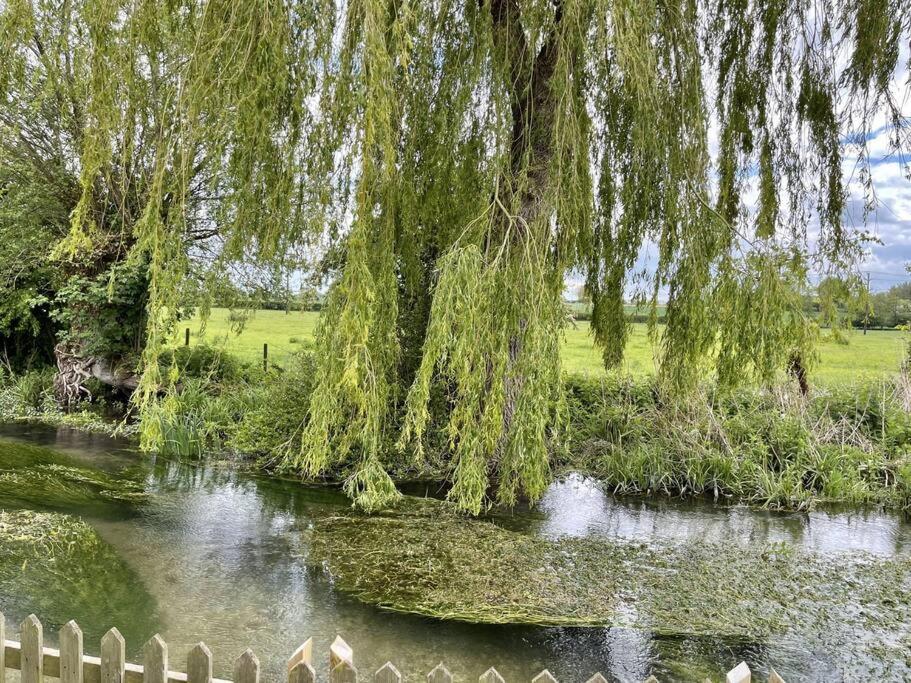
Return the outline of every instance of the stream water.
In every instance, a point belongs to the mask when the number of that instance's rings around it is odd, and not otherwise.
[[[55,612],[78,619],[86,634],[86,649],[95,653],[101,632],[116,624],[127,636],[133,662],[144,640],[158,631],[170,645],[172,668],[179,668],[190,646],[203,639],[215,655],[215,676],[229,677],[233,660],[249,646],[262,662],[266,680],[278,680],[284,661],[305,638],[313,636],[316,653],[327,653],[330,641],[339,633],[353,646],[358,670],[369,673],[390,658],[409,680],[419,680],[441,660],[463,681],[473,680],[492,664],[509,680],[526,680],[546,666],[560,681],[583,681],[599,670],[610,680],[639,681],[654,673],[662,680],[686,680],[694,669],[716,676],[742,659],[761,670],[772,664],[788,680],[839,680],[828,651],[791,640],[752,642],[706,637],[669,637],[633,630],[488,626],[453,623],[380,611],[337,592],[320,568],[308,565],[307,528],[315,520],[348,507],[338,491],[236,472],[229,467],[193,466],[135,453],[126,442],[64,429],[0,424],[0,473],[25,448],[48,447],[74,466],[134,481],[150,495],[141,505],[114,504],[107,500],[41,498],[0,492],[0,509],[29,509],[78,515],[90,524],[129,572],[129,589],[121,592],[105,585],[106,567],[98,567],[98,585],[62,598]],[[558,537],[562,535],[600,535],[641,541],[703,539],[734,544],[783,543],[829,555],[862,552],[885,557],[911,555],[911,526],[898,516],[870,511],[831,511],[783,514],[696,501],[618,498],[607,494],[593,481],[576,476],[552,485],[538,508],[496,518],[496,522],[522,533]],[[0,586],[0,610],[15,624],[34,608],[23,604],[14,583]],[[98,606],[117,600],[116,615],[130,614],[129,624],[109,623]],[[38,613],[47,623],[48,641],[53,642],[53,619]]]

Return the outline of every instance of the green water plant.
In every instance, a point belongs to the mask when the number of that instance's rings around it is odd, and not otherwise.
[[[407,498],[395,509],[370,516],[354,513],[319,520],[310,534],[310,561],[324,569],[337,589],[384,609],[440,619],[492,624],[519,624],[640,629],[661,636],[729,639],[744,642],[784,641],[798,633],[802,641],[817,644],[827,661],[848,680],[871,671],[883,671],[887,677],[903,678],[911,673],[911,664],[905,648],[909,638],[911,563],[907,558],[884,559],[863,554],[816,555],[781,544],[717,543],[700,541],[643,543],[607,537],[541,537],[509,530],[488,520],[469,520],[444,502]],[[862,629],[865,639],[855,636]]]
[[[0,509],[0,609],[13,623],[31,613],[39,615],[47,631],[55,631],[71,619],[77,618],[87,641],[97,643],[110,626],[117,625],[128,642],[143,643],[155,628],[156,606],[154,599],[146,592],[140,578],[90,526],[78,518],[60,514],[36,512],[28,510],[14,511]]]
[[[0,507],[11,509],[24,508],[57,511],[77,509],[84,513],[106,514],[129,511],[133,506],[144,503],[148,497],[141,482],[133,479],[127,471],[114,474],[80,466],[76,460],[53,450],[0,439]]]

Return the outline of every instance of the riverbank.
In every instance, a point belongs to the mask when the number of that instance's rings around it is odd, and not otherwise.
[[[566,377],[565,429],[551,436],[551,466],[554,477],[575,471],[593,476],[618,493],[677,497],[704,496],[778,509],[806,509],[821,503],[873,505],[909,512],[911,503],[911,385],[907,377],[819,389],[806,398],[789,385],[721,394],[708,387],[689,396],[685,402],[666,400],[653,381],[612,374],[600,378]],[[165,402],[150,418],[164,436],[162,454],[195,460],[230,459],[236,466],[300,480],[300,474],[276,468],[285,452],[298,448],[313,379],[312,357],[304,351],[284,367],[267,369],[241,365],[215,351],[186,350],[183,392]],[[103,412],[113,406],[96,404],[66,415],[58,411],[51,398],[49,378],[33,374],[0,382],[0,420],[34,421],[126,436],[136,434],[136,423],[104,419]],[[434,403],[437,413],[425,438],[425,460],[420,463],[395,447],[393,435],[388,440],[384,465],[397,482],[446,480],[452,464],[444,431],[445,397],[439,396]],[[349,473],[340,465],[319,482],[342,482]]]

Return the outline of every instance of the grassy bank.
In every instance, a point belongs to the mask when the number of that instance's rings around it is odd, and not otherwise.
[[[911,509],[911,391],[907,377],[819,390],[807,399],[790,386],[761,391],[753,389],[722,395],[705,389],[683,402],[667,403],[650,383],[620,377],[570,380],[567,387],[571,422],[568,447],[556,461],[562,467],[590,473],[620,492],[640,494],[705,495],[777,508],[802,509],[820,502],[878,504],[907,511]]]
[[[247,317],[235,312],[233,317],[227,309],[214,309],[202,335],[200,319],[191,319],[179,327],[179,344],[183,342],[186,327],[191,329],[191,344],[206,343],[226,350],[244,362],[261,363],[264,343],[268,343],[270,359],[281,364],[312,339],[319,314],[314,312],[290,312],[267,310],[252,311]],[[828,340],[820,345],[820,365],[812,374],[812,381],[826,385],[875,379],[896,373],[903,357],[905,336],[899,331],[871,331],[865,336],[860,330],[847,333],[847,344]],[[601,376],[605,374],[599,353],[594,347],[588,323],[583,321],[567,327],[562,349],[564,368],[570,374]],[[654,348],[644,324],[633,324],[622,370],[639,378],[654,374]],[[240,318],[245,318],[240,334],[235,330]]]
[[[622,493],[714,497],[785,509],[801,509],[823,502],[879,505],[911,511],[911,387],[905,376],[817,388],[808,399],[786,384],[774,389],[749,388],[723,395],[708,387],[682,401],[666,399],[651,378],[611,373],[598,376],[569,375],[566,382],[568,428],[553,443],[551,466],[555,473],[576,470],[595,476]],[[301,430],[305,424],[315,368],[310,352],[289,356],[283,366],[263,370],[260,364],[243,365],[232,355],[201,346],[177,351],[177,362],[185,371],[180,395],[169,398],[149,419],[157,421],[165,440],[161,450],[176,457],[197,458],[228,452],[245,458],[249,466],[272,472],[283,455],[300,447]],[[53,406],[51,376],[47,372],[0,380],[0,419],[35,419],[78,426],[112,425],[90,409],[63,417]],[[416,463],[411,453],[394,448],[395,432],[388,434],[383,466],[398,480],[448,480],[452,463],[447,436],[439,426],[446,423],[447,402],[442,394],[433,400],[434,412],[425,441],[425,460]],[[348,463],[339,463],[327,473],[327,480],[342,481],[349,475]]]

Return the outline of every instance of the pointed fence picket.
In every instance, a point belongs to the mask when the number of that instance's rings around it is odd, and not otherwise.
[[[100,644],[100,658],[83,654],[83,633],[75,621],[68,622],[59,631],[60,650],[43,647],[43,626],[33,614],[20,623],[20,641],[5,640],[5,617],[0,612],[0,683],[5,683],[5,669],[19,670],[22,683],[44,683],[44,677],[59,678],[61,683],[232,683],[213,678],[213,656],[204,642],[194,646],[187,656],[186,674],[169,670],[168,646],[157,633],[143,647],[143,665],[129,664],[125,659],[126,643],[117,629],[113,628],[104,635]],[[358,683],[359,675],[354,663],[354,650],[338,635],[329,648],[328,683]],[[313,663],[313,642],[308,638],[287,661],[287,683],[318,683]],[[248,649],[234,662],[233,683],[260,683],[260,662],[252,651]],[[390,660],[372,674],[361,677],[365,683],[402,683],[403,675]],[[751,683],[752,673],[744,661],[726,674],[725,683]],[[428,683],[453,683],[453,675],[442,662],[425,675]],[[506,683],[500,673],[492,666],[479,677],[479,683]],[[531,683],[559,683],[546,668],[531,679]],[[597,671],[585,683],[608,683],[603,675]],[[785,683],[773,669],[768,678],[768,683]],[[650,677],[643,683],[659,683],[655,677]]]

